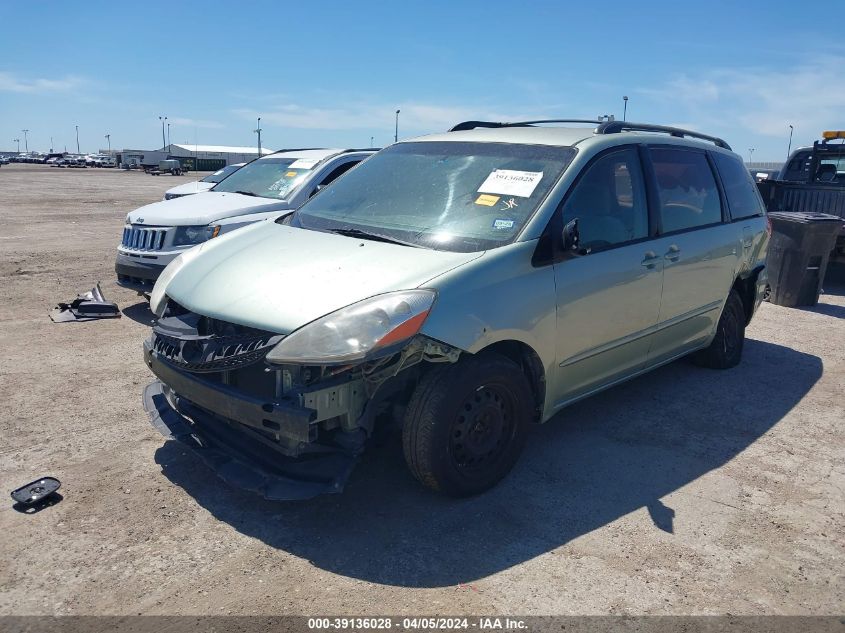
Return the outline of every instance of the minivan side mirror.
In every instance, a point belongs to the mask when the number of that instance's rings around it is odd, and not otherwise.
[[[562,234],[562,238],[563,250],[566,255],[571,256],[582,254],[580,248],[580,238],[578,226],[578,218],[574,218],[563,227]]]

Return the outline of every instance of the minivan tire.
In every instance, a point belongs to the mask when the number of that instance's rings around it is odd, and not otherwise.
[[[699,366],[716,369],[726,369],[734,367],[740,363],[744,343],[746,318],[742,300],[736,289],[731,289],[725,304],[717,326],[716,335],[708,347],[694,354],[692,358],[693,362]]]
[[[529,382],[519,366],[502,356],[492,353],[483,353],[477,356],[468,356],[453,364],[435,367],[424,374],[412,395],[405,414],[403,429],[403,448],[406,461],[413,476],[427,487],[454,497],[463,497],[478,494],[494,486],[512,469],[524,446],[535,403]]]

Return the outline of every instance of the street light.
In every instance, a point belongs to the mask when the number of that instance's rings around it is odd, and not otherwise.
[[[111,157],[110,140],[110,134],[107,134],[103,137],[107,139],[108,145],[108,152]]]
[[[25,137],[25,150],[28,154],[28,135],[27,137],[29,130],[27,129],[23,129],[22,132],[24,133]]]
[[[78,125],[75,126],[76,130],[76,136],[77,150],[77,154],[81,154],[79,142]]]
[[[793,133],[793,125],[789,124],[791,125],[788,126],[790,130],[789,136],[789,140],[787,154],[787,162],[789,159],[789,157],[791,153],[791,145]]]
[[[398,108],[395,113],[396,116],[395,121],[395,131],[394,142],[398,142],[398,123],[400,111]]]
[[[168,152],[171,152],[171,143],[170,128],[171,124],[167,122],[167,138]]]
[[[17,153],[20,153],[20,150],[19,145],[20,139],[18,138],[14,138],[13,141],[17,143]]]
[[[628,96],[623,96],[623,121],[626,121],[627,105],[628,100]]]
[[[372,135],[370,138],[370,142],[369,146],[370,148],[374,147],[374,138]]]
[[[749,163],[753,162],[753,154],[755,150],[755,148],[750,148],[748,149],[749,153]]]
[[[258,117],[257,122],[257,127],[254,131],[258,136],[258,156],[260,159],[261,155],[261,129],[260,125],[261,117]]]
[[[159,116],[158,118],[160,119],[162,126],[162,148],[163,150],[166,145],[165,134],[165,124],[167,120],[167,116]]]
[[[51,135],[50,140],[50,153],[53,153],[53,138]]]

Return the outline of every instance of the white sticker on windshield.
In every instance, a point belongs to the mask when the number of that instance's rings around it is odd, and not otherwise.
[[[486,179],[482,184],[477,191],[481,193],[485,193],[523,197],[530,197],[543,176],[543,172],[531,172],[511,170],[494,170]]]
[[[319,161],[319,159],[297,159],[287,167],[290,169],[304,169],[309,170],[313,168]]]

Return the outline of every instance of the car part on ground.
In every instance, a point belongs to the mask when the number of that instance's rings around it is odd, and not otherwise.
[[[60,303],[50,312],[50,317],[53,322],[87,321],[106,318],[119,318],[121,313],[116,303],[107,302],[101,290],[98,282],[91,290],[83,294],[79,294],[71,303]]]
[[[841,218],[829,214],[800,212],[776,212],[768,214],[773,229],[768,255],[769,281],[771,287],[769,302],[790,307],[816,305],[822,288],[831,253],[839,233]]]
[[[314,478],[333,492],[347,475],[323,463],[311,479],[294,472],[304,464],[319,467],[315,455],[343,455],[344,465],[353,463],[376,428],[403,419],[403,448],[410,470],[424,485],[455,497],[480,493],[500,481],[518,458],[529,422],[545,422],[567,405],[691,353],[705,366],[728,369],[741,360],[745,328],[763,299],[767,278],[765,259],[769,236],[763,201],[741,159],[720,139],[680,129],[630,123],[594,122],[595,128],[539,128],[536,121],[510,124],[467,122],[452,132],[395,143],[281,220],[259,223],[185,253],[158,279],[150,303],[159,320],[144,347],[145,361],[157,378],[145,400],[159,429],[169,417],[187,427],[169,435],[190,437],[213,448],[211,463],[225,474],[233,461],[253,471],[250,486],[266,495],[273,477],[284,477],[283,495],[312,494]]]
[[[55,494],[61,486],[61,482],[56,478],[48,476],[44,476],[16,489],[11,492],[12,499],[18,504],[25,506],[35,506],[49,502],[51,496]]]

